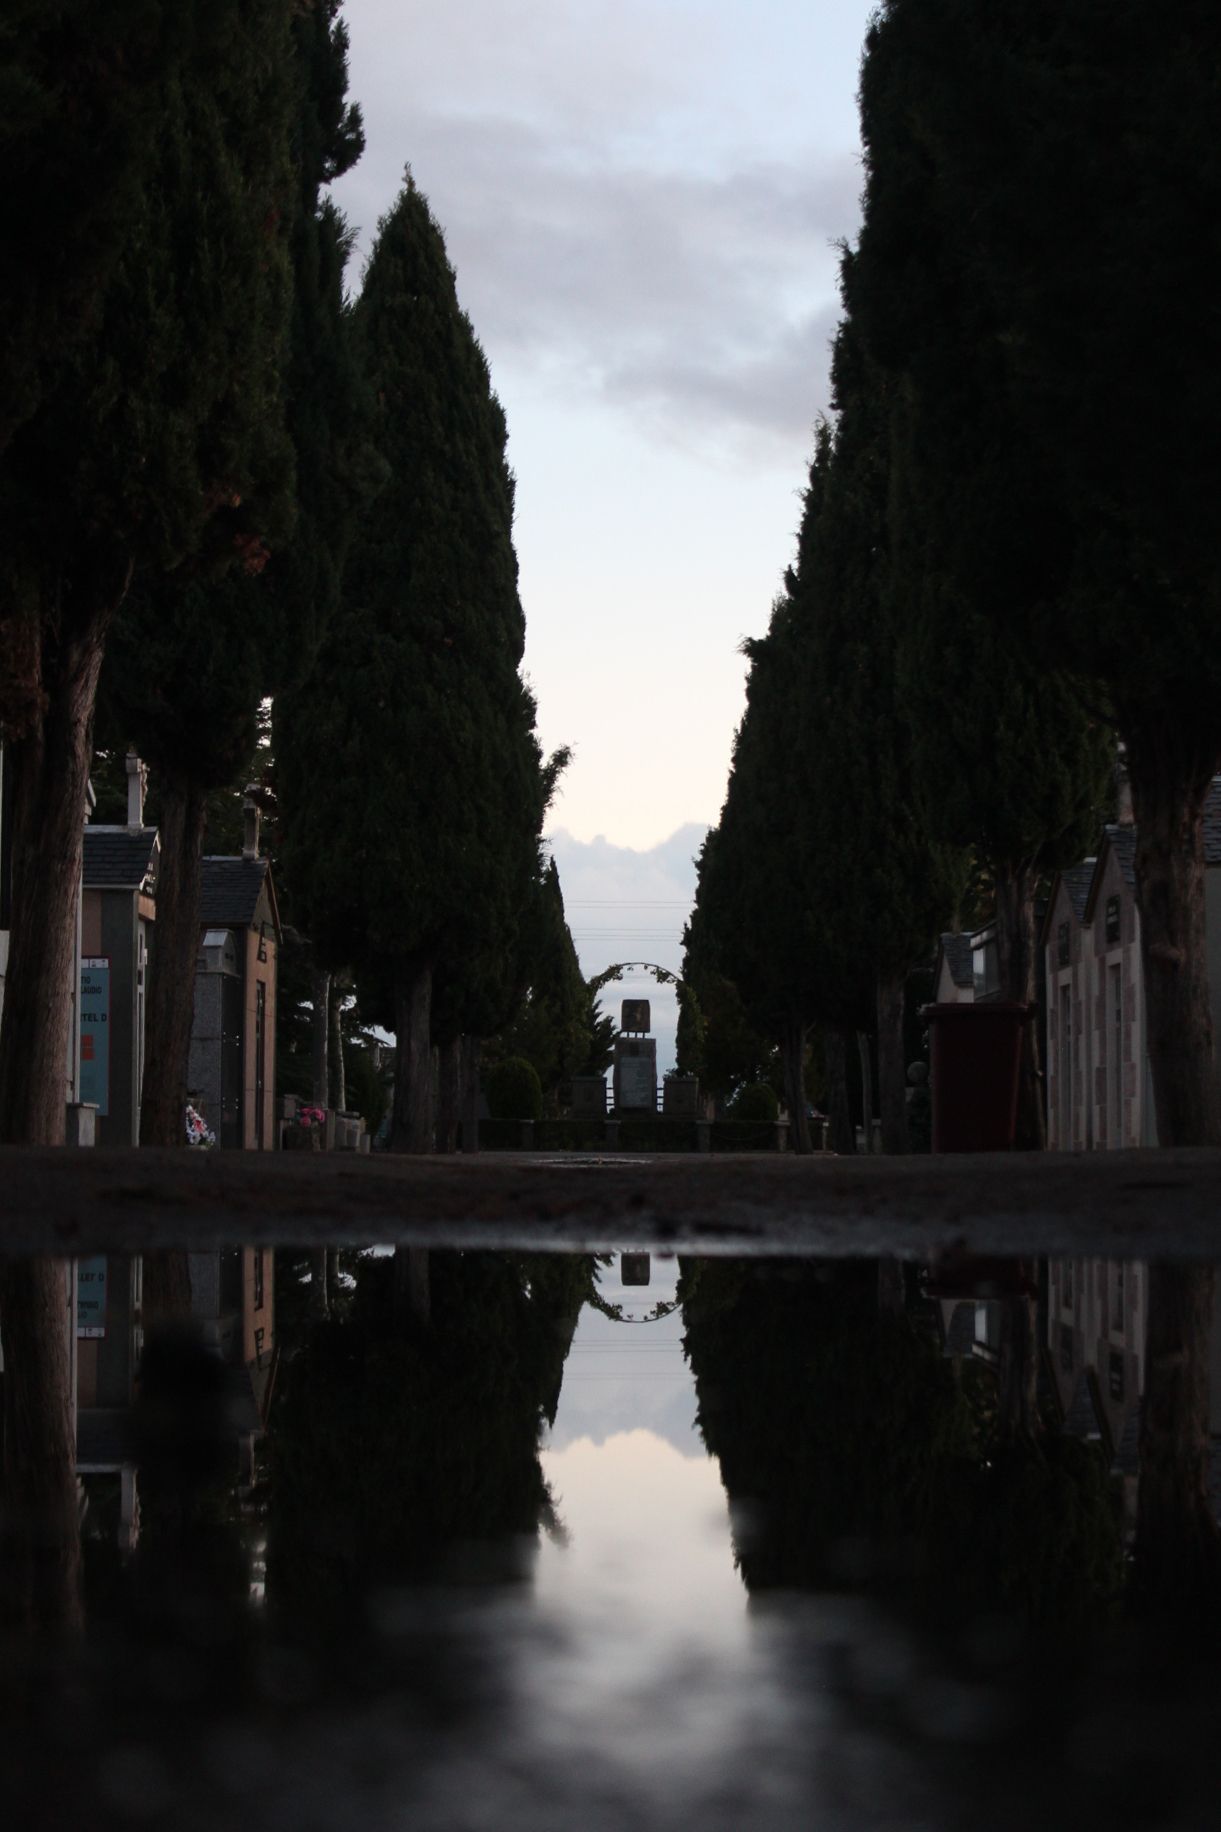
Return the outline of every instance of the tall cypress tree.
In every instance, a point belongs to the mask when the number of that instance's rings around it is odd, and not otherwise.
[[[498,1056],[524,1056],[536,1068],[549,1109],[553,1110],[561,1082],[582,1071],[593,1046],[590,999],[566,918],[558,870],[554,857],[544,863],[534,884],[525,926],[527,984],[520,1008],[495,1041]]]
[[[0,601],[5,605],[5,673],[0,713],[15,789],[11,948],[0,1050],[0,1138],[45,1142],[61,1139],[76,885],[96,686],[109,628],[137,568],[160,569],[248,553],[252,529],[243,506],[276,465],[277,403],[287,264],[283,230],[284,117],[278,99],[288,58],[289,0],[278,0],[256,18],[235,3],[174,9],[175,21],[160,32],[156,77],[140,94],[149,118],[136,171],[124,173],[122,242],[80,325],[40,365],[31,410],[14,432],[0,462]],[[61,56],[83,85],[99,79],[95,63],[72,61],[88,31],[60,18],[43,53]],[[57,97],[65,112],[75,107],[75,91]]]
[[[884,402],[847,322],[837,338],[834,372],[837,426],[821,428],[811,469],[796,559],[764,640],[747,645],[751,668],[725,808],[701,861],[697,909],[710,959],[739,989],[756,1024],[783,1043],[789,1111],[798,1117],[797,1141],[807,1149],[802,1063],[808,1026],[817,1019],[838,1032],[878,1024],[885,1142],[889,1150],[905,1149],[905,1078],[902,1043],[904,982],[953,900],[959,865],[953,851],[931,841],[911,769],[910,746],[895,664],[894,632],[883,595],[888,556],[885,521],[888,479]]]
[[[867,994],[857,955],[843,953],[846,925],[826,925],[826,894],[820,907],[818,865],[810,851],[806,799],[814,787],[800,759],[807,720],[807,624],[797,602],[799,572],[825,492],[832,452],[830,430],[821,429],[806,493],[798,567],[789,571],[785,592],[775,603],[766,637],[744,645],[750,661],[746,709],[735,740],[730,778],[720,822],[707,836],[699,858],[695,910],[687,931],[684,976],[698,993],[720,975],[735,987],[753,1027],[780,1047],[796,1149],[810,1150],[803,1076],[806,1035],[813,1019],[833,1013],[839,1023],[861,1022]]]
[[[819,945],[867,982],[877,1030],[880,1104],[884,1149],[907,1149],[904,1017],[906,975],[930,950],[936,931],[953,907],[962,875],[961,855],[930,832],[929,810],[914,769],[911,722],[896,661],[902,613],[886,596],[892,568],[887,511],[891,488],[886,388],[862,349],[849,313],[836,338],[832,372],[837,422],[820,491],[810,499],[790,591],[803,631],[801,689],[803,717],[796,751],[799,777],[805,788],[798,810],[805,854],[811,862],[811,898],[818,917]],[[824,1021],[834,1021],[835,1011],[819,1011]]]
[[[986,863],[994,888],[1000,979],[1005,997],[1031,1004],[1038,990],[1035,900],[1041,877],[1084,856],[1099,830],[1110,794],[1112,735],[1089,708],[1090,686],[1033,654],[1023,625],[1032,602],[1062,596],[1066,537],[1062,507],[1030,442],[1016,423],[994,311],[985,292],[961,285],[954,242],[913,119],[889,106],[899,60],[883,32],[873,42],[862,85],[863,123],[872,159],[859,252],[845,258],[845,289],[862,342],[885,385],[891,476],[887,523],[892,554],[887,591],[896,630],[904,701],[914,732],[913,760],[935,831]],[[1045,1142],[1036,1024],[1024,1026],[1018,1143],[1033,1149]]]
[[[436,963],[430,1029],[438,1060],[438,1107],[435,1131],[437,1150],[456,1150],[459,1117],[464,1115],[465,1149],[475,1149],[480,1040],[501,1031],[530,999],[537,980],[547,974],[540,949],[553,932],[554,908],[547,902],[547,881],[539,850],[540,827],[569,754],[562,750],[543,763],[535,735],[535,702],[523,682],[519,712],[502,729],[506,770],[518,780],[504,802],[505,827],[495,838],[495,868],[487,877],[482,907],[466,911],[466,922],[452,925]],[[563,928],[562,898],[558,918]]]
[[[292,51],[264,108],[279,107],[284,211],[288,227],[291,287],[280,294],[282,396],[263,428],[275,454],[244,507],[252,532],[224,572],[207,566],[147,577],[134,590],[112,640],[102,688],[107,718],[152,764],[158,781],[163,866],[150,982],[141,1139],[146,1145],[182,1145],[201,869],[209,795],[230,782],[254,754],[259,702],[308,670],[336,602],[360,452],[359,390],[342,291],[349,232],[323,189],[355,160],[362,147],[359,112],[346,99],[347,38],[334,3],[297,13],[292,22]]]
[[[402,1149],[429,1150],[433,1139],[431,1054],[433,974],[481,981],[485,949],[511,954],[521,905],[513,902],[532,870],[549,786],[534,734],[534,704],[518,673],[525,637],[512,539],[513,480],[506,461],[506,427],[481,348],[460,305],[440,230],[411,176],[381,226],[354,317],[363,371],[376,403],[373,436],[389,473],[384,489],[362,505],[344,586],[343,607],[312,679],[283,702],[278,755],[289,868],[322,958],[386,976],[392,987],[397,1076],[391,1140]]]
[[[1064,668],[1095,683],[1093,701],[1109,712],[1126,744],[1136,816],[1150,1052],[1160,1139],[1168,1145],[1221,1142],[1221,1099],[1215,1081],[1203,934],[1201,803],[1221,753],[1221,667],[1215,637],[1221,568],[1210,525],[1221,469],[1215,435],[1221,386],[1207,248],[1217,236],[1221,167],[1214,128],[1221,21],[1198,0],[1167,20],[1144,0],[1124,0],[1101,25],[1094,6],[1008,1],[980,12],[953,0],[889,0],[871,39],[862,92],[869,175],[862,257],[872,241],[869,309],[881,358],[899,373],[912,411],[912,465],[940,481],[929,538],[948,543],[955,573],[982,616],[1018,632],[1036,666]],[[965,441],[949,437],[944,406],[962,399],[954,380],[964,371],[983,395]]]

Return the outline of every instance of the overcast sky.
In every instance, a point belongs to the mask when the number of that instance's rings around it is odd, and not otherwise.
[[[762,632],[794,544],[814,422],[827,403],[828,343],[836,322],[836,240],[855,233],[861,184],[855,103],[860,48],[871,0],[446,0],[346,0],[353,94],[364,109],[368,143],[364,159],[335,189],[359,237],[355,275],[408,164],[444,229],[461,299],[483,343],[506,411],[518,488],[517,544],[528,631],[526,666],[538,698],[542,742],[575,751],[551,820],[570,837],[568,867],[582,867],[579,847],[604,837],[625,870],[611,885],[608,856],[588,859],[628,933],[579,942],[585,972],[635,953],[630,932],[646,926],[633,862],[690,825],[699,831],[718,818],[743,690],[742,637]],[[579,899],[557,845],[566,897]]]

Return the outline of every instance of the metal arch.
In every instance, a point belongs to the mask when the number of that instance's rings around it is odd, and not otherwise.
[[[599,1295],[586,1298],[589,1304],[613,1322],[629,1325],[643,1325],[662,1320],[681,1308],[681,1300],[677,1297],[672,1300],[659,1300],[650,1313],[640,1317],[633,1317],[624,1314],[623,1306],[603,1298]]]
[[[609,983],[620,980],[629,970],[642,969],[650,973],[659,984],[671,984],[677,987],[682,987],[686,984],[680,975],[655,963],[644,961],[628,961],[611,965],[589,982],[592,991],[596,993]]]

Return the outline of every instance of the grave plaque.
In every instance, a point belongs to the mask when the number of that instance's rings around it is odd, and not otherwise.
[[[640,1109],[654,1113],[656,1104],[656,1085],[655,1060],[647,1056],[627,1056],[621,1058],[616,1065],[618,1082],[616,1105],[626,1109]]]
[[[636,1034],[647,1034],[651,1027],[650,1001],[646,1000],[623,1000],[621,1008],[621,1029],[625,1032]]]

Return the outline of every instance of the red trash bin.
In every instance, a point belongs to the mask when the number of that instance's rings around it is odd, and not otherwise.
[[[980,1003],[935,1003],[923,1007],[920,1014],[930,1027],[932,1152],[1002,1151],[1014,1149],[1022,1028],[1033,1017],[1034,1007],[1021,1001],[999,1000]]]

